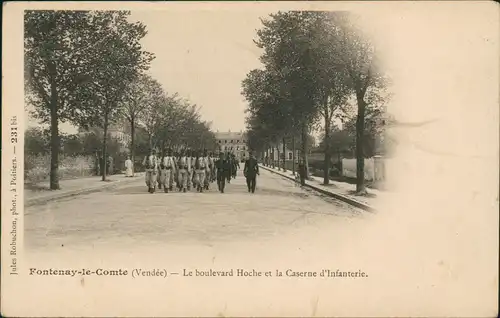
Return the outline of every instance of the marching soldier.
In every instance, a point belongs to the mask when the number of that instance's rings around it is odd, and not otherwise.
[[[196,155],[194,169],[195,167],[195,184],[198,192],[203,192],[203,190],[205,183],[207,164],[205,157],[201,156],[201,151],[198,151]]]
[[[161,165],[161,169],[160,176],[162,186],[163,184],[164,192],[168,193],[169,189],[171,192],[173,188],[173,182],[175,174],[175,160],[172,155],[172,150],[168,148],[167,155],[162,158]]]
[[[187,178],[187,190],[190,191],[193,184],[194,172],[193,165],[194,167],[194,162],[195,158],[193,156],[193,152],[190,148],[186,153],[187,165],[187,173],[188,171]]]
[[[227,153],[226,154],[225,161],[225,165],[227,165],[227,167],[225,167],[226,171],[224,173],[225,176],[228,184],[230,184],[231,181],[232,171],[233,162],[232,164],[232,158],[229,152]]]
[[[161,154],[158,155],[158,166],[157,179],[157,183],[158,189],[162,189],[162,169],[163,171],[162,165],[163,159],[165,155],[165,151],[163,150],[162,149]]]
[[[233,179],[235,179],[237,174],[237,171],[240,167],[239,162],[235,155],[236,154],[232,154],[231,159],[232,157],[232,171],[231,175]]]
[[[178,160],[177,168],[178,166],[178,174],[179,190],[183,192],[186,192],[189,170],[190,162],[189,157],[185,155],[186,151],[182,149],[179,157]]]
[[[219,153],[219,158],[215,163],[216,170],[217,176],[216,175],[217,180],[218,190],[222,193],[224,193],[225,184],[227,176],[229,173],[229,164],[227,160],[227,155],[225,159],[223,151]]]
[[[245,161],[244,170],[244,176],[245,176],[248,189],[248,193],[249,192],[255,193],[256,183],[256,175],[260,175],[257,161],[254,157],[252,153],[253,152],[250,152],[249,157],[249,159]]]
[[[213,164],[214,163],[212,159],[211,153],[209,154],[208,154],[206,149],[204,150],[204,154],[203,156],[206,163],[206,170],[205,181],[203,185],[206,190],[209,190],[210,183],[212,182],[212,173],[214,169]]]
[[[157,176],[158,164],[158,160],[156,156],[156,152],[155,149],[151,149],[149,155],[144,158],[143,162],[143,166],[144,166],[146,171],[145,176],[145,180],[146,184],[148,187],[148,192],[153,193],[155,192],[156,186]]]
[[[181,150],[177,152],[176,161],[176,179],[178,190],[178,191],[182,191],[182,177],[179,172],[179,164],[180,160],[183,155],[183,154],[182,150]]]

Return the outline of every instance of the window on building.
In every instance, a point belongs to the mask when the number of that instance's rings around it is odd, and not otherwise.
[[[288,152],[288,158],[289,156],[288,160],[292,160],[293,158],[292,159],[293,155],[291,151],[289,154]]]
[[[231,140],[231,143],[233,143],[233,140]]]
[[[245,147],[243,145],[242,150],[245,150]]]
[[[223,141],[220,140],[217,142],[221,143]]]
[[[239,146],[238,147],[237,145],[236,150],[239,150]]]
[[[225,140],[224,141],[227,145],[227,140]]]

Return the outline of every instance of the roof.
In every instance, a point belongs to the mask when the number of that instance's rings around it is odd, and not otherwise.
[[[246,139],[247,137],[245,132],[215,132],[215,135],[216,139]]]

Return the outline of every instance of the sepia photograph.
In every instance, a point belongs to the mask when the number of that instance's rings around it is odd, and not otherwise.
[[[308,316],[365,317],[401,316],[495,316],[498,311],[498,17],[493,4],[381,3],[228,2],[170,3],[49,3],[11,3],[4,7],[4,96],[2,102],[3,143],[2,212],[2,315],[25,317],[155,316]]]

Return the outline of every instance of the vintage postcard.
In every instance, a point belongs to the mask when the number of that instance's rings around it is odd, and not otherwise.
[[[495,317],[498,313],[499,205],[499,6],[491,2],[189,2],[6,2],[3,12],[2,100],[1,315],[9,317]]]

